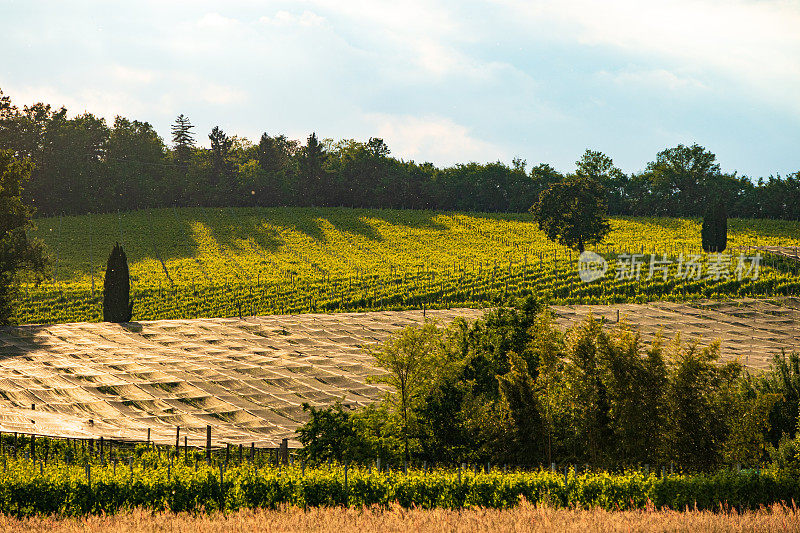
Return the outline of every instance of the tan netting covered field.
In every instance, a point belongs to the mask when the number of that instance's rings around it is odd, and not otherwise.
[[[145,440],[149,427],[152,441],[174,445],[176,425],[181,427],[181,444],[186,435],[190,445],[204,445],[206,424],[212,426],[213,445],[254,443],[259,447],[276,447],[284,437],[296,448],[295,430],[304,420],[301,404],[330,405],[338,399],[351,406],[365,405],[382,397],[387,389],[366,379],[377,373],[363,347],[384,340],[403,327],[423,321],[423,311],[271,316],[236,319],[167,320],[127,324],[83,323],[0,328],[0,431],[81,438]],[[668,341],[679,331],[685,340],[699,337],[704,345],[720,337],[724,358],[738,358],[752,368],[766,368],[773,354],[800,346],[800,300],[788,299],[779,301],[751,301],[681,304],[661,302],[643,305],[593,306],[554,306],[558,324],[566,327],[590,312],[612,324],[620,317],[639,328],[646,340],[661,330]],[[445,324],[457,317],[478,318],[483,311],[470,309],[427,311],[427,316]]]
[[[590,312],[597,318],[612,324],[616,323],[617,317],[637,328],[644,340],[651,340],[659,331],[666,342],[671,342],[679,332],[683,343],[698,339],[701,345],[706,345],[716,339],[720,339],[722,357],[726,360],[737,359],[748,368],[759,369],[768,368],[774,354],[779,354],[783,348],[788,352],[800,349],[800,298],[783,298],[771,300],[708,301],[687,303],[655,302],[647,304],[621,304],[610,306],[579,305],[575,306],[557,306],[553,308],[557,316],[557,324],[565,327],[584,317]]]

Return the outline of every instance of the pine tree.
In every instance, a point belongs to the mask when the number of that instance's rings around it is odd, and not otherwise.
[[[228,180],[230,172],[229,155],[233,142],[218,126],[215,126],[209,135],[209,140],[211,141],[212,161],[212,181],[211,185],[215,187],[225,185]]]
[[[327,155],[323,146],[319,141],[315,133],[312,133],[308,138],[306,146],[303,151],[303,157],[301,161],[302,178],[303,182],[301,189],[301,193],[303,197],[301,200],[302,205],[323,205],[323,195],[325,194],[326,182],[325,171],[323,165]]]
[[[130,299],[130,289],[129,272],[126,254],[120,245],[116,243],[108,259],[104,285],[103,317],[105,322],[131,322],[132,312],[133,303]]]
[[[195,144],[194,134],[190,131],[195,127],[191,123],[188,117],[180,114],[176,119],[171,128],[173,142],[175,146],[176,156],[179,163],[183,165],[188,164],[191,149]]]

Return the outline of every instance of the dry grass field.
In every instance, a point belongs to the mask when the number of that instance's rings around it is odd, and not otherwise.
[[[85,323],[0,328],[0,431],[83,438],[145,440],[149,427],[153,441],[174,445],[176,425],[192,446],[205,443],[205,425],[212,425],[213,445],[256,443],[260,447],[276,447],[284,437],[295,448],[294,431],[304,420],[301,403],[323,406],[338,400],[357,407],[381,398],[387,390],[367,380],[377,372],[363,347],[384,340],[402,327],[423,321],[422,311],[250,317],[241,319],[164,320],[129,324]],[[639,328],[646,340],[661,331],[667,340],[679,332],[684,340],[699,338],[702,344],[721,338],[723,358],[737,358],[754,369],[766,368],[773,354],[800,346],[800,300],[784,299],[779,302],[761,300],[683,304],[661,302],[639,305],[554,307],[558,324],[566,328],[590,312],[612,324],[619,318]],[[483,313],[477,309],[428,310],[427,316],[445,324],[457,317],[476,318]]]
[[[195,516],[185,514],[153,513],[137,510],[116,515],[61,519],[50,517],[19,519],[0,516],[0,531],[15,531],[65,533],[100,531],[111,533],[170,532],[210,533],[225,532],[344,532],[487,532],[492,531],[515,532],[660,532],[664,531],[721,532],[784,532],[800,531],[800,514],[797,509],[778,506],[756,512],[737,513],[729,512],[620,511],[610,512],[597,508],[589,510],[562,510],[524,504],[509,510],[470,509],[466,510],[404,510],[398,506],[385,510],[376,509],[326,508],[267,510],[243,510],[225,515],[217,514],[202,514]]]

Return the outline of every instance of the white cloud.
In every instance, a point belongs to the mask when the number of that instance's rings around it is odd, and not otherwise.
[[[222,3],[203,0],[168,2],[147,0],[143,5],[108,8],[98,1],[75,6],[53,1],[46,10],[12,2],[9,18],[0,17],[0,43],[8,51],[0,85],[19,105],[41,101],[67,106],[71,114],[87,110],[112,120],[115,113],[150,122],[165,136],[177,113],[189,115],[201,133],[218,124],[230,134],[260,135],[261,130],[303,138],[311,131],[337,138],[383,136],[396,156],[445,163],[523,156],[567,169],[585,146],[596,146],[636,168],[654,154],[653,149],[689,139],[711,146],[725,146],[736,167],[753,174],[796,168],[800,97],[800,1],[695,0],[652,1],[614,0],[497,0],[485,3],[438,0],[381,1],[373,0],[230,1]],[[687,105],[675,106],[676,97]]]
[[[11,97],[14,104],[20,107],[39,102],[50,104],[52,108],[56,109],[63,106],[67,108],[69,116],[75,116],[87,112],[106,119],[108,124],[113,124],[114,118],[118,115],[137,118],[147,114],[152,110],[153,106],[138,99],[126,92],[120,91],[105,90],[101,88],[87,88],[73,92],[65,92],[54,86],[42,85],[34,86],[26,85],[20,86],[11,85],[3,87],[4,93]]]
[[[508,154],[503,148],[474,136],[470,129],[454,122],[448,118],[437,116],[418,117],[409,115],[402,116],[378,113],[364,115],[366,121],[376,133],[373,136],[382,138],[395,154],[406,159],[413,159],[419,161],[431,161],[450,164],[472,160],[482,162],[508,158]]]
[[[201,100],[207,103],[223,106],[228,105],[243,104],[249,100],[249,96],[246,91],[230,86],[211,83],[205,86],[199,93]]]
[[[627,69],[616,72],[604,71],[598,72],[598,77],[603,80],[607,80],[621,86],[629,86],[659,90],[665,89],[676,92],[683,91],[689,91],[708,90],[707,85],[692,76],[683,76],[665,69]]]
[[[546,0],[531,2],[520,0],[499,0],[500,4],[510,7],[519,24],[529,24],[533,31],[544,32],[549,39],[578,42],[590,47],[609,47],[648,61],[677,65],[700,74],[723,74],[727,80],[725,90],[746,85],[754,96],[768,101],[778,99],[781,104],[800,112],[800,59],[800,3],[780,0],[751,1],[739,0],[678,0],[670,2],[645,2],[638,0],[595,1],[591,0],[564,1]]]
[[[287,26],[296,25],[308,27],[319,26],[326,24],[326,19],[310,11],[306,10],[300,15],[296,15],[284,10],[279,10],[273,17],[263,16],[258,19],[258,23],[275,26]]]
[[[201,29],[213,30],[217,31],[222,30],[226,31],[239,28],[241,26],[241,22],[232,18],[225,17],[215,12],[204,14],[196,23],[196,26]]]
[[[145,84],[149,84],[157,77],[157,73],[153,70],[139,69],[117,64],[112,66],[110,69],[110,74],[116,79],[124,83]]]

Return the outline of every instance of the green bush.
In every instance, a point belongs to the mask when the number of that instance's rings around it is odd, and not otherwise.
[[[522,497],[533,503],[546,503],[557,506],[601,507],[608,510],[644,508],[650,500],[658,508],[693,508],[715,510],[725,506],[740,509],[753,509],[763,505],[800,500],[800,480],[786,471],[721,471],[714,474],[658,476],[639,472],[616,474],[604,472],[578,474],[548,471],[475,473],[441,469],[379,472],[350,466],[346,482],[342,466],[303,469],[299,466],[258,468],[247,464],[225,469],[221,488],[218,468],[203,465],[197,469],[178,463],[170,467],[164,462],[150,469],[137,463],[132,477],[129,468],[93,467],[89,484],[84,466],[50,465],[42,469],[24,460],[9,460],[0,477],[0,512],[17,516],[40,514],[77,515],[108,513],[139,507],[160,511],[190,512],[252,508],[277,508],[285,504],[305,507],[347,505],[353,506],[386,505],[395,502],[405,507],[442,508],[482,507],[505,508],[516,506]]]

